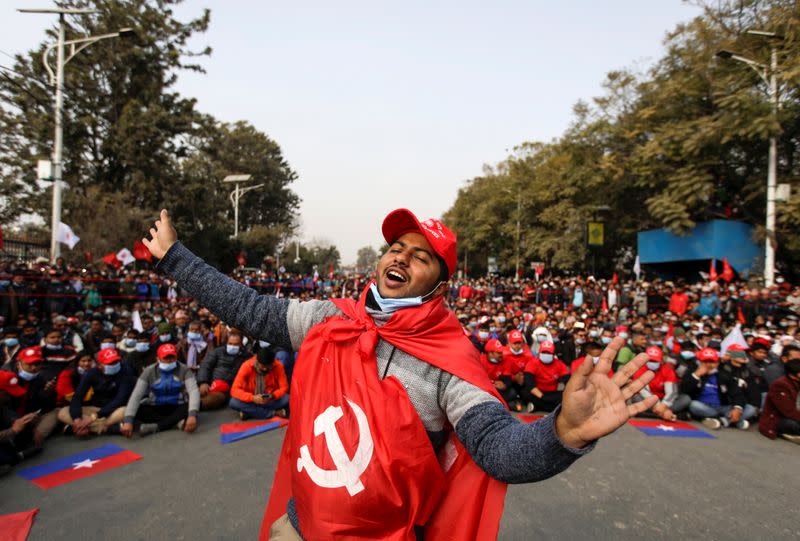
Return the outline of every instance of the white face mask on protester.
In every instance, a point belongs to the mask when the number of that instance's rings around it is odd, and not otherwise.
[[[541,354],[540,355],[540,359],[542,363],[546,364],[550,364],[552,363],[554,359],[554,355],[552,354],[547,353],[543,353]]]

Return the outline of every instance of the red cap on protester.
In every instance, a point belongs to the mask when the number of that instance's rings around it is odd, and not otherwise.
[[[502,343],[496,339],[491,339],[485,344],[484,349],[487,352],[497,352],[502,351],[503,347]]]
[[[746,346],[741,344],[735,343],[730,345],[727,349],[727,351],[736,351],[743,352],[748,350],[750,349]]]
[[[456,235],[440,221],[433,218],[420,222],[412,212],[407,209],[402,208],[390,212],[383,221],[382,232],[386,242],[390,245],[407,232],[419,232],[424,236],[436,254],[443,259],[447,267],[450,276],[454,273],[457,265],[456,250]]]
[[[717,351],[712,348],[707,347],[702,349],[697,353],[697,357],[700,362],[712,362],[716,363],[719,362],[719,355]]]
[[[524,342],[524,339],[522,333],[518,330],[514,330],[510,332],[508,336],[509,342],[514,343],[520,343]]]
[[[754,344],[760,344],[768,348],[770,348],[772,344],[772,342],[771,341],[765,338],[759,337],[754,340]]]
[[[115,348],[107,348],[99,351],[97,355],[97,361],[102,364],[108,365],[121,360],[121,357]]]
[[[42,362],[43,360],[41,348],[37,346],[23,349],[17,357],[17,361],[18,360],[27,364],[32,364]]]
[[[8,371],[0,371],[0,391],[4,391],[14,397],[18,397],[22,396],[26,393],[26,389],[25,389],[19,385],[19,379],[15,373]]]
[[[656,361],[661,362],[663,359],[663,352],[660,347],[653,346],[649,346],[651,347],[646,348],[646,353],[651,361]]]
[[[539,352],[542,353],[554,353],[555,351],[555,347],[553,342],[551,341],[544,341],[540,343],[539,348]]]
[[[178,353],[176,348],[174,344],[168,343],[160,345],[157,351],[157,355],[158,359],[164,359],[167,357],[172,356],[177,357]]]

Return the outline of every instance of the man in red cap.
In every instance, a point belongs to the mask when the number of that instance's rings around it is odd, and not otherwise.
[[[14,373],[6,371],[0,371],[0,476],[6,473],[23,458],[20,454],[21,445],[17,437],[32,423],[36,421],[37,413],[29,413],[20,417],[9,407],[10,398],[20,398],[26,394],[26,389],[19,384],[19,379]]]
[[[652,406],[656,399],[629,406],[624,403],[651,379],[650,373],[633,382],[632,375],[647,359],[640,355],[612,378],[606,375],[623,341],[617,339],[602,355],[596,366],[586,362],[567,384],[562,407],[536,423],[522,424],[508,412],[454,314],[443,303],[448,280],[456,268],[456,236],[438,220],[421,221],[405,208],[388,214],[381,229],[389,247],[377,264],[376,280],[366,286],[359,299],[301,302],[264,295],[214,270],[181,244],[165,210],[143,242],[160,261],[158,268],[175,278],[179,285],[229,324],[270,343],[300,351],[293,376],[290,403],[292,420],[288,428],[260,538],[325,539],[346,535],[350,539],[427,539],[489,539],[497,536],[506,484],[538,481],[558,473],[591,449],[597,439],[616,430],[631,416]],[[474,510],[464,521],[463,509]]]
[[[569,369],[555,354],[555,345],[551,340],[540,343],[538,356],[527,363],[524,369],[524,381],[523,398],[527,403],[527,411],[532,412],[537,410],[549,412],[554,410],[561,402],[562,398],[563,386],[569,378]]]
[[[525,392],[525,381],[524,370],[528,363],[534,359],[532,352],[525,342],[522,332],[516,329],[508,333],[508,344],[503,350],[503,363],[504,371],[502,376],[502,380],[506,387],[506,391],[503,396],[508,405],[512,405],[518,411],[524,410]]]
[[[482,362],[490,381],[495,387],[507,403],[509,400],[507,393],[508,388],[503,380],[504,370],[503,353],[505,349],[501,342],[497,339],[491,339],[486,342],[484,349],[486,354],[481,355]]]
[[[178,362],[178,354],[176,346],[171,343],[165,343],[159,346],[156,354],[158,362],[146,367],[139,377],[125,409],[123,422],[119,431],[128,438],[132,437],[136,425],[141,436],[177,427],[188,433],[194,432],[197,426],[197,416],[200,406],[200,394],[194,374],[185,364]]]
[[[97,434],[106,433],[110,428],[112,433],[118,433],[118,428],[124,417],[125,407],[133,389],[136,379],[134,368],[128,363],[123,361],[118,351],[113,347],[98,350],[97,356],[97,366],[90,368],[82,377],[71,399],[70,404],[59,411],[58,419],[71,428],[75,437],[84,437],[90,433]],[[91,389],[91,397],[87,402],[86,398]]]
[[[641,390],[633,400],[641,400],[649,396],[654,395],[658,398],[658,402],[651,408],[652,414],[667,421],[673,421],[677,419],[677,413],[687,408],[691,400],[687,395],[678,395],[678,378],[671,364],[663,362],[663,350],[656,346],[650,346],[645,349],[648,357],[647,364],[636,372],[640,375],[646,370],[652,371],[655,375],[648,385]]]

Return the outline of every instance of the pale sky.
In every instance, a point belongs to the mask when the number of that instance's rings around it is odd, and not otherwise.
[[[395,3],[368,1],[320,1],[292,2],[229,0],[189,0],[176,11],[183,20],[211,8],[211,29],[194,40],[197,49],[210,44],[215,52],[203,62],[207,75],[182,74],[176,89],[198,99],[198,109],[224,121],[246,120],[278,142],[299,179],[291,186],[302,199],[300,215],[304,240],[325,239],[338,245],[344,264],[353,263],[359,247],[381,245],[380,222],[393,208],[408,207],[421,218],[440,217],[452,204],[465,180],[481,174],[483,164],[494,164],[506,157],[511,148],[525,141],[546,141],[559,136],[570,123],[574,102],[601,94],[601,84],[607,71],[623,68],[646,69],[663,54],[663,37],[678,24],[700,14],[700,9],[677,0],[568,0],[434,1],[410,0]],[[11,66],[10,54],[33,48],[43,39],[45,26],[55,23],[55,16],[18,14],[16,7],[51,7],[46,0],[3,0],[0,10],[0,65]],[[78,234],[81,224],[70,224]]]

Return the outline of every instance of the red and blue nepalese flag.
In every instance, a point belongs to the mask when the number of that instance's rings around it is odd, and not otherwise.
[[[44,489],[48,489],[113,469],[141,459],[141,456],[115,445],[105,445],[96,449],[75,454],[36,466],[21,470],[18,474]]]
[[[258,434],[267,432],[288,425],[288,420],[278,417],[274,417],[267,420],[222,424],[220,427],[220,441],[224,444],[235,442]]]
[[[670,422],[659,420],[630,419],[628,423],[649,436],[699,438],[716,439],[714,436],[688,423],[682,422]]]

